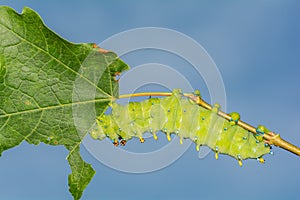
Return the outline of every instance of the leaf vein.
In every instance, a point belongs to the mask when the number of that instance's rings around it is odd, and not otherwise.
[[[22,114],[36,112],[43,110],[49,110],[63,107],[77,105],[90,103],[103,102],[108,101],[112,101],[109,99],[98,99],[94,100],[90,100],[78,102],[73,102],[57,105],[45,107],[36,108],[28,110],[26,110],[18,112],[9,113],[2,115],[0,115],[0,119],[1,118],[9,116],[21,115]]]

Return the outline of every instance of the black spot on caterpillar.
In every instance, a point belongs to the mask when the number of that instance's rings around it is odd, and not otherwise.
[[[226,154],[237,159],[240,165],[242,165],[242,160],[250,158],[258,159],[260,162],[264,162],[262,155],[270,153],[270,146],[264,143],[262,137],[262,133],[269,131],[264,127],[260,125],[257,129],[258,134],[256,135],[236,125],[240,117],[238,113],[231,113],[231,120],[227,120],[221,117],[217,114],[220,107],[218,104],[215,104],[212,110],[205,109],[197,104],[193,101],[183,96],[180,90],[174,90],[172,96],[161,98],[152,98],[139,102],[131,102],[124,106],[120,105],[116,103],[112,103],[112,113],[107,115],[100,116],[97,120],[97,125],[90,133],[92,138],[101,140],[107,137],[111,139],[116,147],[120,138],[123,145],[133,137],[138,137],[143,144],[143,133],[150,132],[156,140],[157,138],[156,132],[161,131],[165,133],[168,140],[171,140],[170,134],[176,134],[180,139],[180,144],[185,139],[191,139],[196,145],[198,151],[201,145],[206,145],[214,151],[216,159],[218,159],[218,154]]]

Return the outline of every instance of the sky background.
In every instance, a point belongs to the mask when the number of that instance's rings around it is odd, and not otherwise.
[[[300,94],[299,90],[300,80],[300,5],[299,1],[210,1],[118,1],[74,0],[70,1],[0,0],[0,5],[8,5],[20,12],[24,6],[29,6],[40,14],[46,25],[63,37],[72,42],[91,42],[100,43],[112,35],[129,29],[149,26],[170,28],[188,35],[203,46],[215,62],[222,76],[226,90],[227,100],[227,111],[238,111],[244,120],[254,125],[262,123],[270,129],[278,133],[285,139],[300,146],[300,105]],[[82,154],[85,160],[92,164],[97,173],[84,192],[82,199],[86,200],[107,199],[243,199],[298,199],[300,195],[299,186],[299,174],[300,159],[294,155],[278,148],[273,148],[274,156],[269,155],[265,156],[266,162],[263,166],[254,160],[245,161],[242,168],[238,166],[237,161],[227,156],[221,156],[217,162],[212,154],[201,160],[192,146],[181,158],[167,168],[147,174],[130,174],[117,171],[103,165],[82,148]],[[68,191],[67,176],[70,172],[66,157],[68,152],[62,147],[47,146],[43,144],[36,146],[24,143],[17,147],[4,152],[0,160],[0,199],[13,200],[57,199],[62,200],[72,199]],[[160,52],[144,51],[122,57],[123,60],[133,67],[140,64],[150,62],[164,62],[176,65],[172,59]],[[191,78],[191,84],[196,88],[206,90],[204,85]],[[193,76],[192,72],[187,72],[186,77]],[[141,144],[132,143],[133,146]]]

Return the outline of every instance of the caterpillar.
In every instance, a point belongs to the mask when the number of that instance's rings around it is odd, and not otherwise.
[[[211,110],[205,108],[200,106],[190,99],[183,96],[180,89],[174,89],[170,97],[160,98],[152,98],[139,102],[130,102],[126,105],[121,105],[114,102],[111,105],[112,111],[110,114],[100,116],[96,121],[96,126],[90,132],[91,138],[101,140],[107,137],[112,140],[115,146],[121,145],[125,146],[126,142],[134,137],[139,138],[142,143],[144,142],[143,133],[148,132],[152,134],[154,139],[158,139],[156,134],[159,130],[166,134],[167,140],[171,140],[170,134],[176,134],[180,139],[180,143],[182,144],[183,139],[191,139],[196,145],[196,150],[199,151],[201,145],[205,145],[212,149],[215,153],[215,157],[217,160],[220,154],[226,154],[236,159],[241,167],[242,165],[242,160],[249,159],[256,159],[263,163],[264,162],[263,155],[270,153],[271,148],[269,144],[264,142],[262,137],[263,133],[269,131],[263,126],[258,126],[256,135],[237,125],[240,116],[237,112],[230,113],[231,119],[227,120],[221,117],[217,114],[220,108],[220,104],[215,104]],[[200,96],[200,92],[195,92],[195,94]]]

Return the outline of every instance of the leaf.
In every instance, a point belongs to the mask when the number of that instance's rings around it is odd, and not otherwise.
[[[118,96],[118,83],[114,81],[114,74],[130,68],[112,52],[106,52],[98,48],[94,48],[94,44],[73,44],[63,39],[47,28],[43,23],[39,15],[29,8],[24,8],[22,14],[18,14],[11,8],[4,6],[0,6],[0,155],[4,151],[18,145],[24,141],[36,145],[41,142],[51,145],[64,145],[69,151],[68,160],[73,173],[69,175],[70,191],[75,199],[80,199],[83,191],[95,173],[91,166],[82,160],[79,151],[79,147],[91,123],[96,120],[95,116],[101,115],[106,109],[109,103]]]
[[[74,199],[79,199],[82,195],[82,193],[88,184],[91,180],[95,173],[93,169],[90,164],[88,164],[82,160],[81,155],[80,157],[79,147],[77,147],[68,157],[68,159],[71,169],[73,173],[69,175],[68,179],[69,183],[70,191],[73,195]]]

